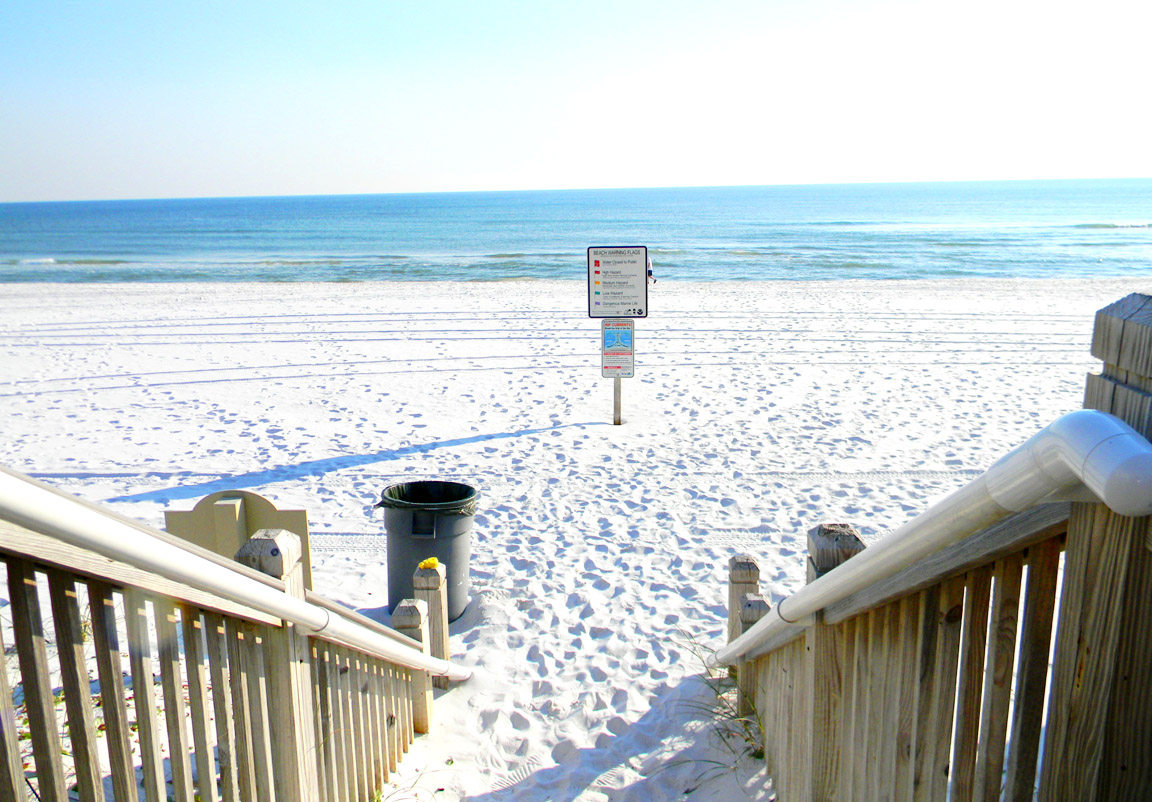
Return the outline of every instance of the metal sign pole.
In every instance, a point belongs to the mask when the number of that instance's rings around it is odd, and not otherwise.
[[[621,413],[622,403],[622,379],[618,376],[614,378],[614,416],[613,421],[614,425],[621,425],[622,421]]]

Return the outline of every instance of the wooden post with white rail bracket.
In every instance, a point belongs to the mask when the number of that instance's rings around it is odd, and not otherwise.
[[[445,565],[433,559],[421,562],[413,576],[414,597],[423,601],[428,605],[429,647],[431,656],[446,660],[450,660],[446,571]],[[435,688],[448,689],[450,680],[445,676],[432,677],[432,683]]]
[[[1121,800],[1152,799],[1152,684],[1152,651],[1148,644],[1148,622],[1152,604],[1152,519],[1124,517],[1111,512],[1104,504],[1074,503],[1066,543],[1063,598],[1059,614],[1060,635],[1053,669],[1040,796],[1041,802],[1060,800]],[[1152,435],[1152,297],[1134,293],[1097,312],[1091,353],[1104,363],[1101,374],[1088,375],[1084,407],[1117,415],[1147,439]]]
[[[809,694],[809,708],[807,718],[801,723],[805,730],[800,736],[806,746],[803,756],[808,764],[802,770],[805,781],[811,783],[810,799],[818,800],[837,798],[839,779],[839,751],[844,740],[843,729],[848,725],[840,704],[844,691],[842,684],[847,671],[850,654],[845,628],[825,625],[821,611],[805,634],[807,655],[804,686]],[[858,532],[849,524],[821,524],[808,532],[807,583],[813,581],[865,549],[865,545]]]
[[[313,699],[311,675],[311,651],[308,636],[286,621],[280,628],[267,628],[266,666],[270,706],[274,789],[277,802],[318,802],[318,790],[316,738],[313,716]],[[263,529],[254,533],[240,548],[235,557],[238,562],[284,581],[286,593],[303,601],[305,594],[304,567],[302,563],[301,538],[288,530]]]
[[[430,653],[430,639],[428,617],[428,606],[425,601],[416,599],[404,599],[392,613],[392,623],[395,629],[421,643],[425,654]],[[433,696],[431,678],[428,672],[412,668],[413,699],[412,710],[414,731],[418,733],[429,733],[431,726]]]

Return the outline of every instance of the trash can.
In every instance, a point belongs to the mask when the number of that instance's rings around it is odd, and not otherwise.
[[[479,494],[475,488],[461,482],[425,480],[397,483],[385,487],[381,493],[381,500],[374,506],[383,508],[387,540],[388,606],[390,614],[402,600],[413,597],[413,575],[422,560],[434,557],[446,567],[448,618],[453,621],[463,613],[469,602],[470,535]]]

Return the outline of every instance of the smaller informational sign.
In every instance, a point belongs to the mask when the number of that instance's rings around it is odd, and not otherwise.
[[[634,377],[635,368],[634,355],[634,325],[632,319],[603,319],[602,324],[602,377],[629,378]]]
[[[588,313],[590,318],[643,318],[647,316],[647,247],[643,246],[588,247]]]

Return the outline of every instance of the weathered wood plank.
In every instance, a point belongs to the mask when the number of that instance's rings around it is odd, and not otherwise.
[[[215,610],[272,625],[280,625],[279,619],[248,607],[161,577],[126,564],[78,549],[53,537],[33,532],[6,521],[0,520],[0,552],[15,555],[31,555],[37,564],[59,568],[71,572],[81,578],[103,581],[113,585],[137,588],[155,596],[173,598],[202,608]]]
[[[114,798],[118,800],[136,799],[137,787],[124,687],[124,674],[121,657],[121,642],[117,628],[114,596],[112,587],[105,583],[93,580],[88,582],[88,592],[97,669]]]
[[[934,719],[934,771],[928,778],[929,788],[928,799],[941,802],[947,799],[950,774],[952,770],[952,756],[951,747],[954,734],[960,648],[963,632],[964,604],[967,582],[967,576],[952,577],[941,585],[941,593],[938,611],[938,657],[932,715]]]
[[[250,707],[252,759],[254,774],[256,798],[260,802],[270,802],[274,799],[275,777],[271,751],[272,745],[267,676],[264,655],[264,637],[260,626],[246,623],[241,626],[245,636],[243,646],[247,680],[247,694]]]
[[[75,580],[71,574],[55,569],[48,569],[47,574],[52,612],[56,634],[57,656],[60,662],[61,678],[77,791],[81,802],[98,802],[104,798],[102,777],[91,694],[91,684],[87,671],[82,628],[82,615]]]
[[[852,737],[854,747],[852,773],[853,799],[865,799],[868,791],[868,749],[869,724],[871,713],[871,676],[874,668],[870,660],[871,628],[873,617],[869,612],[855,617],[856,633],[854,648],[855,665],[854,672],[854,689],[853,694],[855,701]]]
[[[141,755],[141,774],[147,802],[166,802],[167,798],[159,737],[158,710],[156,700],[147,598],[142,592],[129,588],[123,592],[126,628],[132,677],[132,687]]]
[[[811,784],[810,798],[820,800],[835,798],[840,782],[841,749],[846,718],[843,707],[846,648],[844,641],[847,632],[845,627],[824,625],[818,622],[809,628],[806,638],[806,656],[802,654],[803,664],[801,668],[806,672],[805,692],[810,695],[811,711],[803,723],[807,736],[810,760],[802,765]]]
[[[886,608],[878,608],[869,613],[870,624],[869,661],[875,669],[870,672],[869,703],[869,719],[865,737],[867,753],[868,799],[881,800],[886,791],[890,774],[884,775],[883,745],[888,736],[885,730],[885,719],[889,712],[890,705],[886,703],[885,691],[886,687],[888,654],[887,650],[889,618]]]
[[[1107,364],[1120,365],[1124,348],[1125,321],[1139,314],[1152,304],[1152,298],[1138,293],[1132,293],[1096,312],[1092,341],[1090,349],[1093,356]],[[1127,371],[1128,366],[1120,366]]]
[[[178,802],[194,802],[195,792],[192,776],[186,725],[186,712],[183,694],[183,682],[181,668],[181,658],[178,640],[176,611],[171,601],[163,598],[153,598],[153,603],[165,716],[167,730],[172,788],[172,797]]]
[[[880,799],[893,800],[897,787],[897,751],[900,711],[898,707],[900,696],[900,683],[902,675],[900,645],[902,638],[902,623],[901,608],[904,601],[897,601],[884,606],[883,613],[886,617],[884,650],[885,656],[884,663],[883,709],[879,774],[881,793]]]
[[[337,645],[328,643],[328,671],[332,702],[333,732],[336,768],[336,780],[340,800],[348,800],[353,798],[354,794],[350,770],[351,766],[350,749],[351,740],[350,735],[351,723],[348,715],[347,694],[343,677],[346,671],[341,650]]]
[[[974,780],[974,798],[995,802],[1001,797],[1008,717],[1011,702],[1023,558],[1020,553],[997,560],[994,570],[994,588],[991,610],[991,624],[983,692],[980,737]]]
[[[61,754],[61,747],[45,636],[39,596],[39,580],[32,563],[12,558],[8,563],[8,587],[11,605],[14,634],[23,685],[25,710],[30,728],[39,799],[43,802],[64,802],[67,798]]]
[[[993,565],[986,565],[969,572],[964,605],[964,617],[960,650],[961,665],[958,690],[955,756],[952,765],[952,799],[967,800],[972,799],[981,710],[983,683],[987,645],[990,593]]]
[[[900,604],[900,635],[898,640],[899,668],[898,697],[896,701],[897,727],[894,740],[896,749],[895,782],[893,799],[899,802],[912,802],[915,788],[915,762],[914,749],[917,737],[917,715],[919,704],[919,674],[921,619],[925,601],[925,592],[904,598]],[[893,664],[892,671],[898,667]]]
[[[370,755],[367,739],[369,732],[364,706],[364,698],[361,691],[363,682],[363,659],[359,651],[348,651],[349,666],[350,698],[352,714],[352,724],[357,770],[357,787],[359,798],[366,800],[370,799],[372,793],[371,782],[372,773]]]
[[[916,802],[924,802],[931,799],[931,778],[935,770],[935,739],[939,720],[934,714],[934,700],[936,692],[940,620],[939,614],[941,590],[940,586],[934,586],[922,592],[920,600],[920,615],[918,623],[917,651],[914,659],[916,691],[916,722],[912,763],[912,799]]]
[[[338,650],[340,666],[340,684],[344,731],[344,760],[347,774],[348,792],[348,800],[362,800],[361,772],[359,740],[359,734],[356,723],[356,695],[354,689],[353,662],[350,650],[341,646]]]
[[[1109,722],[1104,735],[1104,751],[1097,790],[1098,798],[1123,800],[1152,799],[1152,647],[1149,643],[1149,617],[1152,612],[1152,553],[1134,543],[1128,568],[1129,579],[1121,612],[1120,632],[1125,634],[1116,648],[1113,684],[1115,688],[1108,709]]]
[[[325,802],[335,802],[339,799],[336,784],[332,702],[332,694],[328,676],[328,643],[312,637],[309,642],[312,650],[312,668],[317,728],[317,748],[321,799]]]
[[[12,697],[12,690],[8,678],[8,668],[2,627],[0,627],[0,799],[18,800],[24,798],[25,782],[19,745],[17,737],[17,723]]]
[[[186,665],[189,705],[192,719],[193,745],[195,750],[197,802],[219,802],[220,797],[216,779],[216,762],[209,730],[211,725],[211,701],[208,688],[208,669],[204,661],[206,649],[203,637],[204,631],[200,611],[186,605],[181,605],[180,609]]]
[[[1146,520],[1118,517],[1101,504],[1074,504],[1066,547],[1063,596],[1059,616],[1059,641],[1057,645],[1046,734],[1040,798],[1044,800],[1095,799],[1106,726],[1106,715],[1110,704],[1127,568],[1134,541],[1143,537]]]
[[[212,701],[216,734],[216,753],[220,782],[220,796],[224,802],[240,802],[237,772],[237,746],[233,712],[234,708],[228,663],[227,630],[223,617],[214,612],[203,611],[204,630],[212,692]]]
[[[1017,686],[1008,756],[1005,796],[1007,802],[1031,802],[1034,796],[1039,744],[1042,731],[1044,697],[1047,678],[1060,555],[1063,547],[1058,537],[1029,548],[1028,577],[1025,596]]]
[[[238,795],[243,802],[257,799],[255,759],[253,748],[253,737],[252,703],[249,692],[249,650],[247,643],[249,636],[240,620],[225,617],[225,640],[228,657],[229,688],[233,704],[233,722],[236,747],[235,756]]]
[[[381,789],[386,778],[385,757],[385,748],[382,733],[382,722],[379,707],[379,699],[376,689],[376,676],[378,660],[373,658],[366,658],[364,665],[364,686],[362,692],[364,697],[370,748],[370,761],[372,772],[373,790]]]
[[[928,556],[894,575],[827,607],[824,611],[825,623],[836,623],[904,596],[943,582],[947,578],[970,570],[1026,548],[1030,545],[1047,539],[1066,530],[1069,507],[1067,503],[1043,504],[1026,512],[1015,515],[972,535],[959,543]]]
[[[853,772],[855,745],[853,738],[858,705],[856,679],[856,629],[858,619],[854,618],[834,626],[839,629],[838,636],[842,645],[841,661],[842,665],[841,686],[843,691],[840,702],[841,720],[839,724],[838,782],[835,796],[829,798],[846,802],[853,799]]]

